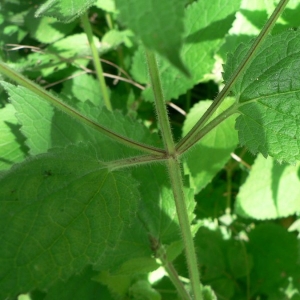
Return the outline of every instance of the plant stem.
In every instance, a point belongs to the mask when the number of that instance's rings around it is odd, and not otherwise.
[[[107,166],[109,170],[113,171],[119,169],[146,164],[166,161],[167,159],[165,154],[160,155],[162,156],[154,155],[144,155],[118,160],[112,161],[108,161],[110,162],[106,163],[106,168]]]
[[[210,118],[215,111],[220,105],[228,94],[236,82],[242,74],[245,71],[249,64],[255,56],[259,48],[271,30],[284,9],[287,4],[289,0],[281,0],[270,17],[251,47],[248,52],[246,56],[235,71],[231,76],[226,84],[222,90],[208,109],[196,124],[184,138],[177,144],[176,148],[179,152],[183,152],[182,148],[189,149],[184,145],[196,136],[199,130]]]
[[[150,76],[153,90],[158,120],[160,126],[164,144],[165,144],[165,148],[168,154],[173,155],[175,154],[175,146],[172,135],[169,119],[168,117],[166,105],[164,100],[162,88],[160,80],[159,73],[155,56],[153,52],[146,50],[146,54],[149,71]]]
[[[99,56],[98,57],[98,52],[93,39],[93,35],[90,23],[88,18],[88,14],[86,11],[81,17],[83,27],[88,39],[89,43],[92,53],[93,60],[96,71],[97,77],[99,81],[100,87],[106,107],[108,110],[112,111],[112,106],[110,101],[108,92],[103,73],[102,67]]]
[[[195,300],[202,300],[202,296],[199,272],[198,267],[193,239],[191,231],[190,222],[186,205],[187,201],[186,201],[183,189],[183,184],[180,165],[175,148],[169,121],[161,84],[157,64],[154,53],[146,49],[146,54],[148,65],[154,96],[156,110],[161,131],[168,158],[167,161],[167,165],[174,197],[175,204],[185,250],[186,258],[193,292]]]
[[[15,71],[10,68],[5,64],[0,61],[0,72],[12,80],[25,87],[37,95],[41,97],[63,112],[81,122],[98,131],[104,135],[120,143],[135,149],[151,154],[160,156],[165,154],[164,150],[148,145],[142,144],[121,135],[99,124],[93,120],[83,115],[72,107],[66,104],[58,98],[41,87],[28,79],[19,73]]]
[[[178,293],[183,300],[191,300],[191,298],[187,292],[183,284],[179,278],[178,274],[174,267],[172,263],[168,261],[166,253],[164,246],[159,244],[159,246],[157,250],[156,251],[156,256],[161,262],[174,286],[176,287]]]
[[[171,158],[167,162],[169,174],[173,191],[177,213],[181,230],[185,251],[187,263],[192,289],[194,296],[194,300],[203,300],[202,294],[197,260],[195,250],[193,239],[190,227],[190,221],[188,217],[188,213],[186,205],[186,201],[185,196],[183,190],[183,184],[180,165],[176,159]]]

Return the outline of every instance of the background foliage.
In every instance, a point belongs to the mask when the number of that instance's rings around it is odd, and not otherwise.
[[[140,151],[119,144],[53,107],[28,89],[2,81],[0,93],[0,198],[2,202],[0,207],[0,299],[7,299],[109,299],[181,299],[155,255],[158,246],[162,246],[168,261],[172,262],[187,287],[189,282],[171,187],[164,164],[143,165],[131,169],[109,170],[106,163],[139,155]],[[276,5],[278,1],[216,0],[212,1],[166,0],[129,1],[117,0],[84,1],[80,0],[29,1],[7,0],[0,5],[0,58],[13,68],[61,98],[68,104],[102,125],[129,138],[154,147],[162,147],[155,113],[153,109],[153,98],[145,57],[145,46],[157,52],[162,84],[175,140],[185,136],[206,110],[222,86],[222,63],[225,82],[240,62]],[[300,188],[299,155],[300,151],[299,96],[299,26],[300,2],[295,0],[290,2],[260,51],[216,113],[220,113],[237,100],[239,104],[234,114],[209,133],[184,156],[183,165],[189,217],[192,223],[199,266],[204,284],[211,287],[218,299],[300,299]],[[113,111],[107,110],[94,70],[90,50],[80,17],[87,9],[97,50],[101,58]]]

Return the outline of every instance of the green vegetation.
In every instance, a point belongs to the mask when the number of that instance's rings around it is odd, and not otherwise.
[[[185,299],[206,300],[221,299],[244,300],[283,299],[300,300],[300,58],[300,1],[192,0],[54,0],[29,2],[17,0],[7,0],[0,5],[0,106],[0,238],[0,299],[62,300],[123,299],[152,300]]]

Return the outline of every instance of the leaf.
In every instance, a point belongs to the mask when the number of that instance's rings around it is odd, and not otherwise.
[[[97,6],[97,7],[102,9],[103,10],[111,13],[115,13],[116,11],[115,3],[114,0],[97,0],[97,3],[96,1],[95,6]]]
[[[67,24],[63,24],[59,22],[57,22],[54,18],[48,17],[35,18],[34,14],[35,8],[30,10],[30,11],[26,16],[24,21],[27,28],[31,36],[36,39],[40,42],[49,44],[54,42],[62,38],[73,30],[77,24],[77,22]]]
[[[179,233],[179,223],[177,216],[172,189],[171,188],[168,174],[167,174],[165,165],[153,165],[149,166],[141,166],[137,169],[133,169],[133,175],[140,183],[139,190],[143,198],[139,212],[139,218],[146,228],[148,233],[158,241],[163,244],[166,245],[181,239]],[[194,217],[193,213],[195,205],[195,202],[193,198],[193,190],[185,187],[184,191],[187,198],[187,207],[190,220],[191,223]]]
[[[121,159],[126,157],[140,154],[140,152],[111,140],[97,131],[88,127],[62,112],[55,109],[46,101],[32,92],[23,87],[19,87],[3,82],[2,84],[10,94],[10,99],[15,107],[17,112],[17,117],[22,126],[22,132],[27,138],[27,144],[30,149],[30,153],[34,155],[45,152],[49,149],[55,147],[63,147],[70,144],[75,144],[81,141],[90,141],[96,148],[101,146],[101,159],[106,161]],[[105,109],[87,102],[82,103],[78,102],[74,106],[85,115],[106,127],[132,139],[146,143],[160,145],[160,141],[158,135],[151,135],[147,129],[142,125],[123,116],[118,112],[112,113]]]
[[[82,74],[79,76],[75,76],[81,73],[75,73],[74,75],[75,77],[71,80],[64,82],[63,86],[62,93],[66,95],[71,99],[75,97],[77,100],[82,102],[89,101],[96,106],[103,106],[102,94],[99,86],[99,82],[91,75],[87,74]]]
[[[44,16],[53,17],[63,22],[67,23],[72,21],[78,17],[82,14],[91,6],[97,1],[95,0],[49,0],[40,6],[36,12],[35,16],[38,17]]]
[[[79,66],[85,66],[89,63],[90,59],[88,57],[91,53],[87,38],[85,33],[80,33],[78,34],[68,35],[68,36],[53,43],[49,45],[41,52],[29,54],[23,62],[21,66],[24,71],[29,72],[40,72],[43,77],[53,76],[57,71],[64,70],[64,71],[72,66],[77,70]],[[93,37],[96,46],[98,51],[101,52],[101,46],[99,39],[95,37]]]
[[[11,104],[6,104],[6,106],[0,109],[0,137],[1,135],[0,144],[0,170],[8,169],[15,163],[22,161],[26,156],[28,150],[24,143],[25,139],[23,135],[19,131],[19,126],[17,120],[15,116],[15,110]]]
[[[250,64],[247,70],[239,79],[233,89],[238,105],[238,110],[241,115],[237,118],[236,127],[239,133],[239,140],[241,144],[247,146],[252,153],[261,152],[265,157],[269,155],[280,161],[285,161],[290,163],[294,163],[300,159],[300,104],[299,106],[300,88],[300,53],[299,40],[300,32],[288,31],[277,35],[268,37],[254,59]],[[242,45],[237,49],[235,53],[229,56],[228,61],[225,67],[224,78],[226,82],[230,76],[251,46],[251,43],[246,45]]]
[[[1,238],[0,259],[0,298],[4,299],[8,296],[30,291],[34,288],[45,289],[58,280],[66,280],[73,274],[79,272],[88,264],[99,264],[107,252],[117,246],[123,231],[134,219],[137,211],[139,195],[136,182],[128,172],[109,172],[97,158],[97,154],[93,147],[83,145],[54,150],[34,157],[18,165],[0,177],[1,188],[0,195],[1,204],[0,219],[0,234]]]
[[[110,294],[107,288],[91,279],[96,273],[91,270],[91,268],[87,268],[80,274],[75,275],[70,278],[65,282],[59,282],[54,285],[49,289],[48,288],[46,296],[43,300],[58,300],[56,299],[65,300],[83,300],[81,299],[90,300],[95,300],[99,295],[103,299],[108,300],[112,300],[114,299]]]
[[[184,43],[182,48],[180,54],[184,63],[188,68],[191,75],[189,78],[185,76],[164,59],[158,58],[158,63],[164,94],[166,100],[175,99],[201,81],[206,80],[208,74],[212,72],[215,61],[213,55],[221,45],[225,36],[230,28],[234,18],[236,11],[239,7],[241,0],[222,0],[208,1],[200,0],[188,6],[185,11],[184,22]],[[132,74],[135,79],[140,82],[149,85],[150,81],[148,77],[148,72],[145,62],[144,51],[141,46],[135,55],[132,67]],[[151,89],[149,88],[144,91],[144,95],[147,100],[152,100],[153,98]]]
[[[127,25],[131,29],[139,36],[147,48],[153,49],[165,57],[177,68],[186,75],[188,72],[179,55],[179,51],[182,44],[182,36],[184,29],[183,25],[184,7],[183,1],[179,0],[166,0],[162,1],[158,0],[145,0],[141,1],[133,0],[115,0],[117,8],[120,12],[120,17]]]
[[[294,278],[295,281],[299,280],[300,275],[299,271],[300,269],[299,262],[297,262],[297,253],[299,250],[299,245],[297,245],[297,237],[291,233],[289,233],[282,227],[275,224],[267,223],[260,225],[250,232],[249,237],[249,244],[248,249],[253,258],[253,270],[251,280],[252,289],[255,289],[255,293],[261,293],[267,295],[272,293],[275,291],[280,291],[281,284],[289,277]]]
[[[242,217],[252,218],[260,220],[286,217],[293,214],[300,212],[300,180],[296,173],[299,169],[299,164],[295,165],[280,165],[271,158],[266,159],[260,155],[256,160],[245,183],[244,183],[240,189],[235,206],[235,212]]]
[[[230,158],[230,154],[235,148],[238,143],[237,135],[234,129],[235,116],[231,116],[220,124],[199,141],[191,150],[186,157],[184,165],[185,167],[185,172],[191,175],[193,186],[195,190],[195,194],[204,188],[223,167]],[[206,100],[208,101],[202,101],[197,104],[190,110],[184,123],[183,132],[183,136],[186,135],[204,113],[213,101]],[[218,115],[233,103],[232,99],[228,98],[220,108],[216,112],[213,117]]]

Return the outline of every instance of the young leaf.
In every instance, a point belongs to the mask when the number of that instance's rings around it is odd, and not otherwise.
[[[48,0],[47,2],[40,6],[35,15],[37,17],[44,16],[53,17],[61,21],[66,23],[70,22],[79,16],[87,10],[91,6],[97,1],[95,0]]]
[[[280,165],[271,158],[266,159],[260,155],[256,160],[252,168],[249,176],[244,184],[241,188],[237,197],[235,210],[237,214],[243,217],[258,219],[269,219],[286,217],[295,213],[300,212],[300,192],[299,188],[300,184],[300,180],[296,173],[299,169],[299,164],[295,165]]]
[[[256,56],[250,64],[247,70],[238,80],[233,89],[238,105],[238,110],[242,116],[237,117],[236,128],[239,133],[239,140],[241,144],[246,146],[254,153],[261,152],[265,157],[269,155],[280,161],[284,161],[292,163],[300,159],[300,107],[299,103],[300,95],[299,91],[300,87],[300,49],[299,44],[300,31],[288,31],[274,36],[269,36],[264,43]],[[229,56],[228,62],[225,67],[224,79],[227,80],[249,49],[252,43],[245,45],[241,45],[233,54]]]
[[[17,120],[15,116],[15,109],[11,104],[7,104],[5,107],[0,109],[0,137],[1,135],[0,144],[0,170],[4,170],[9,168],[15,163],[22,161],[25,157],[27,153],[28,149],[24,144],[25,139],[23,135],[19,131],[19,126]]]
[[[48,287],[59,279],[66,280],[73,274],[80,271],[88,264],[94,264],[101,260],[104,253],[117,245],[125,227],[129,226],[135,216],[138,206],[139,195],[136,183],[128,172],[109,172],[103,164],[98,160],[97,154],[92,147],[80,146],[53,150],[46,154],[38,155],[16,166],[1,176],[0,181],[1,188],[0,195],[1,206],[0,217],[0,234],[2,243],[0,250],[0,298],[4,299],[22,292],[27,292],[35,288],[44,289]]]
[[[116,0],[116,5],[120,12],[120,17],[142,40],[146,47],[155,50],[165,57],[176,67],[187,75],[187,70],[182,61],[179,55],[179,51],[181,47],[183,30],[184,3],[180,0],[143,0],[142,2],[137,0]]]
[[[236,131],[234,129],[235,116],[231,116],[220,124],[210,132],[199,142],[195,146],[188,154],[185,159],[185,164],[186,170],[191,176],[195,193],[197,193],[207,185],[221,168],[223,167],[230,157],[230,153],[234,150],[238,142]],[[186,118],[183,129],[183,135],[186,135],[188,132],[203,114],[212,102],[213,101],[201,101],[192,108]],[[232,99],[228,99],[216,112],[214,116],[219,114],[232,104]]]
[[[199,82],[205,80],[206,75],[211,73],[214,63],[213,55],[218,49],[222,43],[225,36],[228,32],[234,19],[235,13],[239,7],[241,0],[226,0],[206,1],[200,0],[193,3],[187,7],[185,11],[184,24],[185,29],[184,38],[184,44],[180,52],[180,55],[191,74],[191,78],[186,77],[164,59],[158,59],[158,64],[161,75],[161,80],[164,91],[165,100],[176,99],[182,94]],[[141,46],[134,58],[132,69],[134,78],[141,83],[149,83],[147,68],[145,64],[144,50]],[[153,99],[151,90],[149,88],[144,91],[146,99]]]

